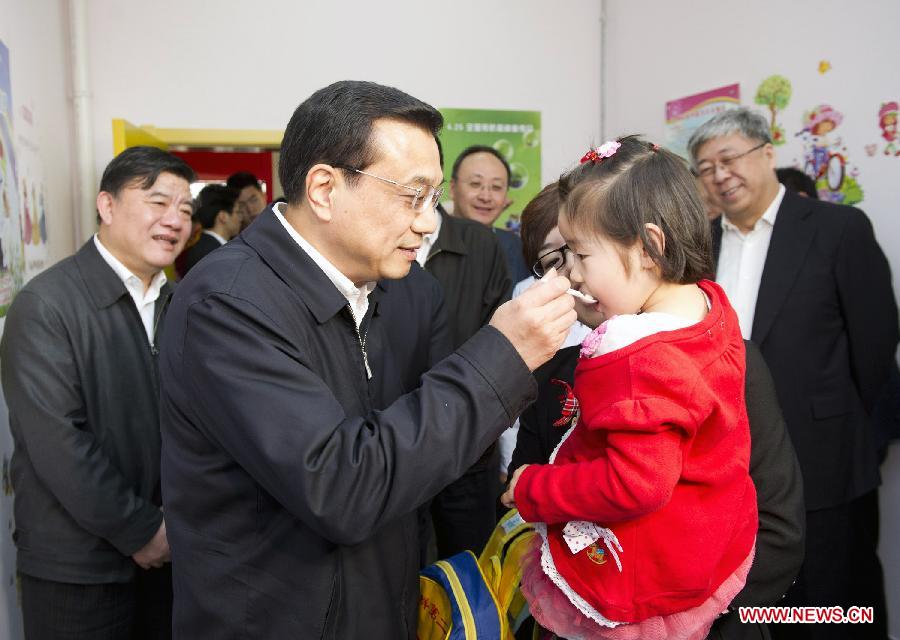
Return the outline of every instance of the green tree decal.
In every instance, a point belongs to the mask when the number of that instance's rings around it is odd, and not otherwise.
[[[788,104],[792,94],[792,86],[788,79],[779,75],[772,75],[764,80],[759,86],[755,96],[755,102],[768,108],[771,114],[770,123],[770,131],[774,144],[780,145],[786,142],[783,128],[776,123],[777,112],[785,108]]]

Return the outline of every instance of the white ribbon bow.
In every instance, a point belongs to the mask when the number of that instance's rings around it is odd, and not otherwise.
[[[598,541],[602,540],[614,559],[619,571],[622,572],[622,565],[616,550],[624,552],[617,538],[611,529],[605,528],[588,521],[569,521],[563,529],[563,537],[572,553],[576,554]]]

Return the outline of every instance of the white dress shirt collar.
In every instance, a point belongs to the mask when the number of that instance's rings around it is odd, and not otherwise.
[[[304,238],[298,232],[284,217],[283,212],[284,203],[277,203],[271,207],[276,217],[291,237],[325,274],[338,290],[348,301],[358,329],[368,309],[368,296],[378,283],[374,281],[366,283],[362,288],[356,287],[354,283],[342,273]]]
[[[165,273],[162,269],[154,275],[149,286],[145,292],[142,280],[135,275],[103,245],[96,233],[93,238],[95,246],[103,259],[113,270],[125,286],[129,294],[134,301],[140,316],[150,344],[154,344],[154,320],[155,302],[159,298],[161,289],[168,280]]]
[[[227,241],[221,236],[210,229],[204,229],[202,233],[211,236],[217,240],[221,245],[225,245]]]

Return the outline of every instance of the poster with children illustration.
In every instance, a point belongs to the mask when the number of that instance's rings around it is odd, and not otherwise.
[[[815,181],[817,190],[821,199],[840,204],[851,205],[861,202],[864,196],[863,190],[858,181],[859,170],[850,163],[847,148],[839,135],[835,133],[843,121],[844,115],[829,104],[821,104],[803,113],[803,128],[795,134],[802,140],[804,156],[802,162],[803,171]]]
[[[13,133],[13,104],[10,77],[9,50],[0,40],[0,318],[4,317],[15,293],[24,283],[24,255],[23,250],[18,176]]]
[[[43,169],[33,121],[33,111],[25,109],[28,118],[20,118],[18,122],[17,135],[19,187],[21,224],[25,269],[24,278],[25,282],[49,266],[48,236],[46,202],[46,189],[44,185]]]

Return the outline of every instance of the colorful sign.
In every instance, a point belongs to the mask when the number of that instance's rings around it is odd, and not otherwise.
[[[445,179],[449,183],[453,164],[458,155],[466,148],[473,145],[484,145],[493,147],[505,157],[510,166],[511,172],[509,198],[512,202],[495,223],[496,226],[517,230],[519,217],[523,208],[542,189],[540,136],[541,114],[537,111],[480,110],[468,109],[440,109],[446,122],[440,137],[443,150]],[[449,200],[449,189],[445,189],[444,201]]]
[[[13,133],[13,104],[11,86],[8,48],[0,40],[0,317],[4,317],[15,293],[23,285],[25,264],[20,221],[22,215],[19,200],[19,183]]]
[[[740,106],[740,92],[738,84],[733,84],[690,96],[671,101],[666,103],[666,128],[665,145],[669,150],[686,158],[688,156],[687,143],[691,135],[698,127],[718,113],[722,111]]]

